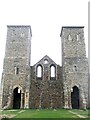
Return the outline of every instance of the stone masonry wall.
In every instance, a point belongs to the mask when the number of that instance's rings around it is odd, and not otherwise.
[[[83,27],[64,27],[63,26],[61,35],[62,45],[62,68],[63,66],[62,71],[63,75],[64,91],[64,107],[67,108],[72,108],[71,96],[73,89],[74,85],[75,86],[79,89],[79,108],[84,108],[88,107],[88,61],[87,61],[85,48],[84,35]]]
[[[78,97],[79,105],[78,103],[79,108],[81,108],[86,109],[90,103],[90,101],[88,105],[89,98],[88,100],[88,94],[90,97],[90,89],[87,88],[90,86],[90,80],[88,81],[90,77],[88,73],[88,61],[86,57],[85,45],[84,38],[84,32],[83,27],[71,26],[72,27],[66,26],[62,27],[61,33],[62,47],[62,66],[57,65],[51,58],[46,55],[38,62],[34,65],[30,67],[31,55],[31,39],[32,35],[30,26],[7,26],[7,35],[6,48],[4,61],[2,77],[1,83],[0,104],[0,108],[13,108],[14,102],[14,91],[16,88],[20,89],[20,108],[69,108],[73,108],[73,98],[72,96],[77,97]],[[77,94],[76,92],[74,96],[74,88],[77,89]]]
[[[61,70],[60,66],[57,66],[56,63],[55,63],[47,56],[46,56],[43,58],[37,63],[33,66],[32,65],[31,72],[32,70],[31,76],[31,80],[30,95],[30,108],[62,108],[63,106],[63,90]],[[43,75],[41,80],[37,78],[37,67],[38,65],[42,65],[43,69],[43,73],[42,73]],[[56,77],[52,79],[50,77],[50,66],[53,65],[56,67],[56,71],[55,75]],[[44,60],[47,60],[48,62],[46,65],[44,62]]]
[[[8,30],[7,31],[7,35],[6,48],[4,61],[3,70],[3,74],[2,78],[3,84],[3,92],[2,103],[2,107],[6,107],[11,108],[13,107],[13,92],[16,87],[20,88],[21,92],[22,95],[23,93],[25,97],[26,93],[27,90],[29,93],[30,81],[30,64],[31,42],[31,27],[29,26],[7,26]],[[29,107],[27,102],[20,107]],[[21,99],[25,99],[24,97]],[[9,105],[6,104],[10,103],[9,104]],[[18,67],[18,72],[17,70]]]

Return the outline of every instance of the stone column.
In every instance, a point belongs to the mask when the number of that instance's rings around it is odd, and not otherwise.
[[[20,107],[22,110],[23,106],[23,105],[24,93],[21,93],[21,105]]]
[[[84,92],[83,90],[81,94],[82,104],[82,108],[85,109],[86,109],[86,101],[84,93]]]
[[[86,109],[86,101],[84,91],[82,87],[80,87],[79,91],[80,89],[79,94],[79,95],[80,101],[79,99],[80,105],[80,109]]]
[[[68,93],[68,105],[69,109],[72,109],[71,98],[71,90],[69,90]]]
[[[69,108],[68,103],[68,92],[66,87],[64,90],[64,108],[68,109]]]
[[[26,92],[25,95],[25,101],[24,108],[30,109],[29,108],[29,92]]]

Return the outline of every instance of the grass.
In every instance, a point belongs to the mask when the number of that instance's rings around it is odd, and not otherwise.
[[[15,117],[18,118],[73,118],[71,117],[75,118],[76,116],[75,115],[71,115],[71,113],[70,113],[66,110],[56,110],[58,111],[54,110],[38,110],[40,111],[36,110],[29,110],[24,112],[21,114],[19,114]]]
[[[58,118],[56,119],[62,118],[60,119],[65,119],[70,118],[68,119],[73,120],[77,118],[78,118],[78,120],[81,118],[76,114],[82,115],[80,116],[87,117],[88,115],[88,111],[82,110],[72,110],[60,109],[54,110],[56,109],[52,110],[54,109],[40,109],[42,110],[36,109],[30,109],[28,110],[6,110],[2,111],[2,114],[7,114],[5,115],[11,116],[12,115],[15,120],[19,120],[21,118],[25,118],[23,119],[30,118],[34,118],[32,119],[39,118],[37,119],[45,118],[49,118],[47,119],[51,118],[55,119]],[[89,120],[90,119],[85,118],[85,120]],[[72,112],[76,113],[74,114],[70,112]],[[12,118],[11,120],[13,120]]]
[[[89,111],[90,113],[90,110],[72,110],[72,112],[74,112],[85,117],[90,116]]]

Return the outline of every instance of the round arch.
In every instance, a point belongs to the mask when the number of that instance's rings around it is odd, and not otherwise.
[[[22,107],[24,104],[24,97],[21,96],[25,93],[24,92],[21,86],[20,85],[16,85],[14,86],[13,87],[13,109],[18,109],[22,108]]]
[[[19,85],[15,85],[14,87],[13,85],[13,90],[18,87],[21,91],[21,93],[24,93],[23,88]]]
[[[79,98],[80,100],[79,95],[79,88],[77,86],[73,86],[71,94],[71,101],[72,109],[79,109],[80,107],[80,101]]]

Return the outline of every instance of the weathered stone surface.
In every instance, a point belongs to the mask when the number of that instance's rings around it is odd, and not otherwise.
[[[63,106],[63,85],[62,80],[61,67],[58,65],[46,55],[47,56],[45,56],[37,63],[33,66],[32,67],[31,72],[32,70],[31,76],[31,80],[30,95],[30,107],[33,108],[62,108]],[[37,77],[37,69],[38,65],[42,66],[42,71],[43,69],[42,73],[43,77],[42,75],[41,79]],[[50,76],[52,75],[50,75],[51,67],[49,66],[53,66],[51,65],[55,66],[55,77],[51,78]],[[46,65],[44,62],[46,59],[48,62]]]
[[[7,26],[8,30],[7,31],[7,38],[5,55],[3,69],[0,98],[0,107],[3,108],[34,108],[82,108],[86,109],[88,106],[88,94],[90,97],[90,93],[88,91],[88,61],[86,57],[85,45],[84,38],[84,34],[83,27],[62,27],[61,35],[62,45],[62,66],[57,65],[53,60],[46,55],[38,62],[34,65],[30,67],[31,55],[31,27],[29,26]]]
[[[61,35],[62,45],[62,70],[64,86],[64,107],[71,108],[72,108],[71,96],[72,90],[73,92],[73,87],[76,86],[79,90],[79,108],[84,108],[88,107],[88,61],[86,57],[85,45],[84,40],[84,34],[83,27],[64,27],[63,26]]]
[[[4,62],[3,68],[2,83],[3,88],[2,89],[3,94],[2,99],[2,107],[8,106],[7,105],[8,101],[10,103],[8,107],[11,108],[13,107],[13,92],[16,87],[18,87],[24,95],[23,98],[23,100],[26,93],[27,90],[29,93],[29,87],[30,87],[29,83],[30,79],[30,62],[31,46],[31,27],[29,26],[7,26],[8,30],[7,31],[7,35],[6,48]],[[27,106],[26,104],[28,103],[26,103],[22,105],[24,106],[22,107],[29,107],[29,105]],[[16,68],[18,68],[18,73],[16,73]],[[22,100],[21,100],[22,103],[24,101]],[[29,98],[28,96],[28,100],[29,102]],[[28,86],[27,84],[28,81]]]

